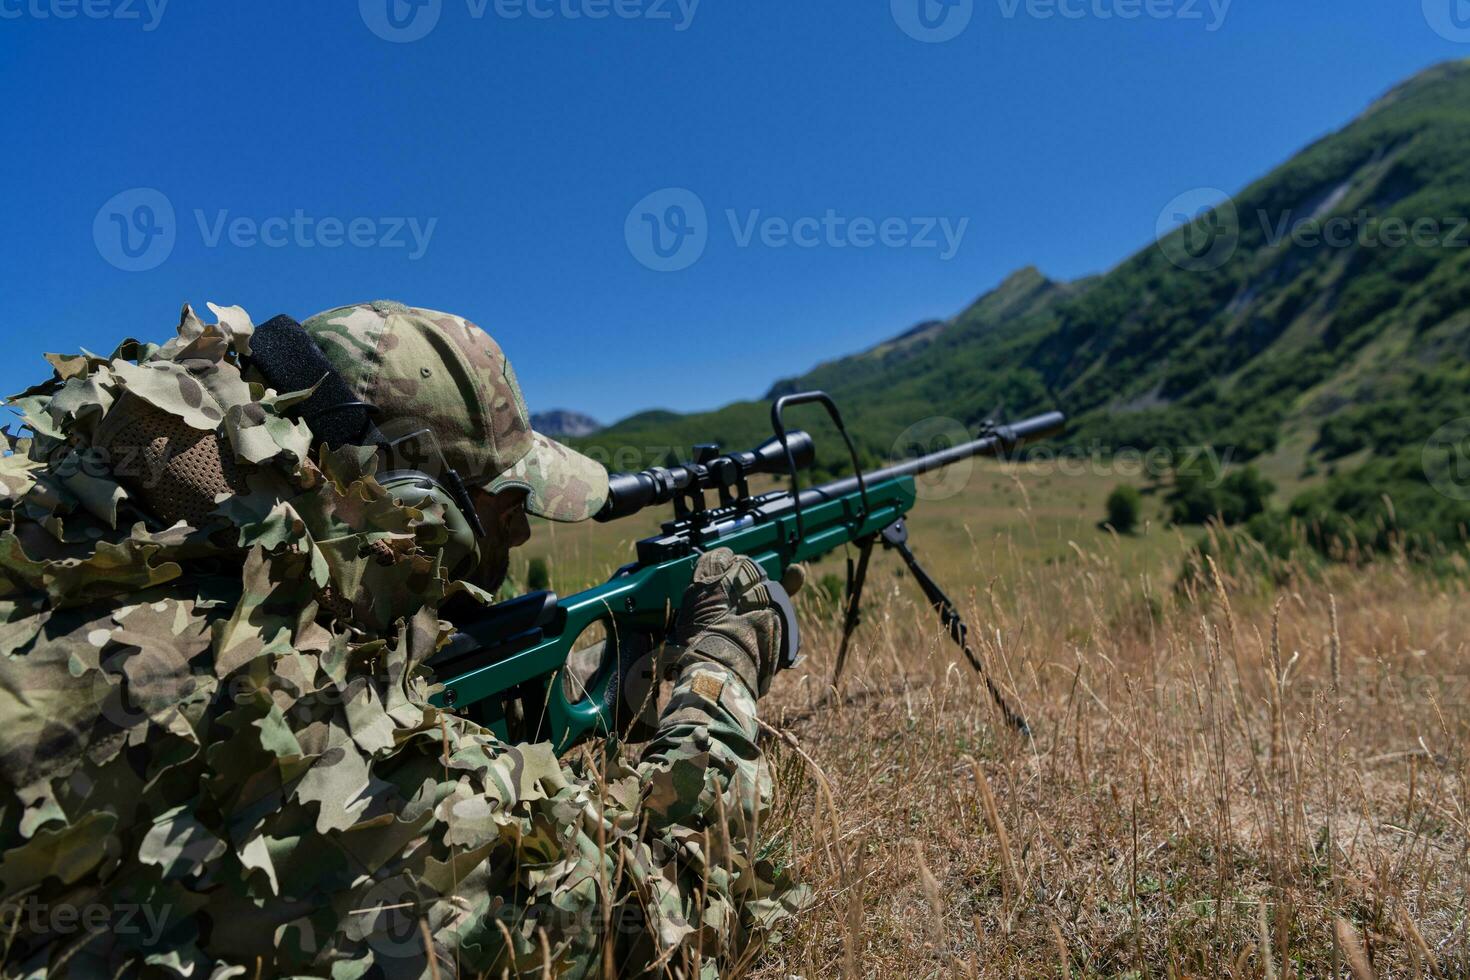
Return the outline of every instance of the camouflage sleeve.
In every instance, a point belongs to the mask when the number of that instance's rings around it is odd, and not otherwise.
[[[720,667],[702,664],[686,668],[678,677],[655,738],[648,744],[638,767],[610,781],[568,779],[564,793],[584,809],[573,821],[577,834],[566,840],[555,886],[500,910],[515,941],[505,957],[475,965],[491,972],[508,968],[537,976],[547,963],[566,976],[723,975],[733,963],[747,956],[795,904],[798,893],[757,859],[758,833],[771,799],[770,780],[757,741],[756,700],[742,682]]]
[[[646,837],[670,873],[659,878],[658,936],[665,949],[681,948],[696,959],[731,961],[772,929],[787,912],[793,899],[789,886],[778,890],[770,867],[758,859],[761,827],[770,810],[772,780],[757,741],[756,697],[724,667],[698,663],[685,669],[678,680],[657,736],[644,753],[641,771]]]

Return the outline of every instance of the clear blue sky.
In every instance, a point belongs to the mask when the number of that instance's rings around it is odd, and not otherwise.
[[[772,380],[894,334],[923,319],[950,315],[1022,264],[1065,279],[1107,269],[1152,239],[1159,210],[1178,193],[1204,185],[1234,191],[1353,116],[1392,84],[1437,61],[1470,56],[1470,2],[1461,0],[1282,0],[1118,0],[949,0],[927,0],[928,28],[914,0],[700,0],[561,0],[170,0],[20,0],[0,0],[0,91],[4,91],[4,341],[0,389],[15,392],[45,372],[41,350],[108,349],[124,334],[164,340],[183,302],[241,304],[258,320],[382,296],[461,313],[491,330],[512,355],[533,408],[574,407],[608,421],[647,407],[698,409],[760,394]],[[706,215],[670,210],[689,196],[643,198],[665,188],[687,188]],[[666,262],[650,247],[653,221],[667,244],[696,243]],[[157,195],[115,195],[151,187],[174,212],[170,251]],[[948,246],[937,218],[964,233]]]

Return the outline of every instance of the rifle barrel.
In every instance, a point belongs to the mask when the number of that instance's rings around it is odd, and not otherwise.
[[[994,456],[1034,441],[1056,434],[1065,426],[1066,416],[1060,412],[1050,412],[1010,425],[999,426],[991,433],[979,439],[881,469],[863,474],[863,481],[869,486],[891,479],[907,476],[918,476],[963,460],[979,456]],[[803,508],[858,491],[860,481],[854,476],[803,490],[799,499]]]

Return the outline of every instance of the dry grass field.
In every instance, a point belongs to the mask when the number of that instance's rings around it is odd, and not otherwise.
[[[1462,583],[1434,581],[1395,563],[1297,577],[1279,588],[1211,573],[1185,588],[1177,574],[1190,540],[1156,526],[1132,539],[1095,527],[1110,482],[994,469],[980,472],[964,495],[922,506],[913,526],[915,546],[963,608],[977,653],[1032,725],[1030,738],[1007,729],[980,681],[888,555],[876,555],[865,617],[838,692],[830,688],[839,612],[815,593],[803,600],[808,660],[780,678],[763,705],[779,796],[768,850],[814,888],[814,906],[748,972],[759,980],[839,977],[1470,977],[1470,768],[1470,644],[1465,627],[1470,603]],[[574,547],[587,571],[622,547],[601,528],[605,541],[573,546],[565,534],[548,554],[563,579]]]
[[[828,616],[809,623],[806,672],[781,678],[767,708],[771,723],[792,741],[771,740],[783,804],[775,831],[819,899],[799,928],[754,969],[755,977],[1177,977],[1470,976],[1467,746],[1470,742],[1467,595],[1391,566],[1267,592],[1219,579],[1192,596],[1127,578],[1108,556],[1082,552],[1073,564],[976,584],[963,599],[982,657],[1032,723],[1030,739],[1007,730],[971,669],[896,580],[872,610],[837,700],[823,702],[836,633]]]

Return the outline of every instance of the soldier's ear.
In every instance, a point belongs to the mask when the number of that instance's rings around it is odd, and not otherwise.
[[[466,515],[461,495],[454,493],[426,473],[420,471],[400,470],[382,474],[376,479],[388,494],[401,504],[419,509],[434,504],[442,506],[448,539],[442,550],[442,563],[451,580],[466,578],[474,570],[480,559],[478,518],[472,512]]]
[[[476,503],[480,510],[481,518],[486,526],[494,524],[496,533],[504,545],[513,548],[523,545],[529,540],[531,533],[527,507],[529,495],[525,489],[518,487],[509,487],[492,493],[484,490]]]

